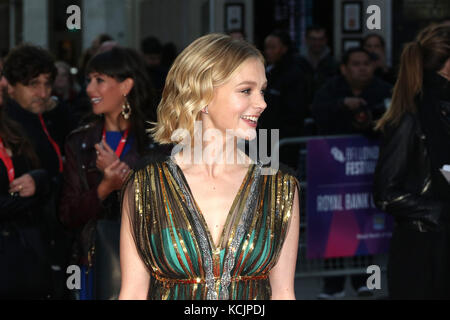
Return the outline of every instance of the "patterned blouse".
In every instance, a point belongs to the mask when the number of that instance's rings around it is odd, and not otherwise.
[[[269,273],[276,264],[289,226],[295,189],[298,185],[297,178],[280,170],[271,175],[264,174],[262,164],[251,164],[230,209],[218,246],[214,244],[205,220],[192,194],[183,172],[169,156],[167,159],[149,164],[144,168],[136,171],[130,178],[125,190],[128,194],[131,226],[134,240],[140,256],[151,274],[148,299],[244,299],[271,299],[271,290],[269,280]]]

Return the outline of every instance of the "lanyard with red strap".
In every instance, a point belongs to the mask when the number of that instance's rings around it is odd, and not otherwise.
[[[128,135],[128,129],[127,129],[122,136],[122,137],[115,151],[115,155],[116,154],[118,158],[120,158],[126,143]],[[102,140],[106,141],[106,131],[103,127]]]
[[[63,172],[63,162],[61,152],[59,147],[57,143],[53,140],[48,131],[45,124],[42,114],[39,114],[39,118],[43,129],[47,136],[49,141],[52,145],[58,157],[59,163],[59,172]]]
[[[11,158],[8,154],[1,138],[0,136],[0,158],[3,162],[7,170],[8,178],[10,183],[14,180],[15,174],[13,163]]]

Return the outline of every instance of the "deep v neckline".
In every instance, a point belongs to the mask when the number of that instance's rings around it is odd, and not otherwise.
[[[221,251],[225,249],[222,245],[226,230],[229,230],[229,225],[232,218],[233,213],[238,202],[241,197],[244,186],[246,185],[255,164],[253,163],[250,164],[237,192],[234,198],[231,206],[227,213],[227,216],[220,235],[219,240],[217,246],[213,239],[208,225],[202,211],[195,198],[184,174],[182,170],[174,160],[170,159],[170,161],[174,164],[176,169],[179,173],[183,184],[183,186],[179,186],[184,188],[188,191],[187,193],[191,200],[195,209],[198,213],[201,223],[203,229],[206,233],[211,247],[213,251],[213,253],[217,253],[217,250]],[[238,223],[238,221],[235,222]]]

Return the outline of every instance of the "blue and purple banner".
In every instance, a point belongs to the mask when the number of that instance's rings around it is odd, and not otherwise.
[[[391,217],[375,208],[372,195],[373,176],[379,152],[378,141],[357,136],[337,138],[317,139],[310,140],[307,145],[307,258],[327,258],[386,253],[392,235],[393,221]]]

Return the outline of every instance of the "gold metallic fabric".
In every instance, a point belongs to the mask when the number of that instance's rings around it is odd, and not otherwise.
[[[124,190],[128,195],[129,202],[123,205],[129,205],[131,228],[137,249],[151,276],[148,299],[237,299],[241,300],[260,299],[271,299],[271,290],[269,280],[270,271],[276,265],[289,225],[295,189],[299,186],[297,179],[292,175],[279,170],[273,175],[261,175],[261,164],[251,164],[230,209],[218,246],[214,244],[205,220],[194,198],[182,171],[171,158],[151,163],[144,168],[134,172]]]

